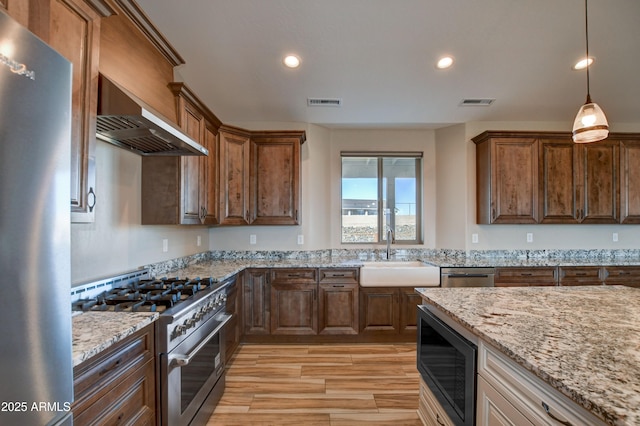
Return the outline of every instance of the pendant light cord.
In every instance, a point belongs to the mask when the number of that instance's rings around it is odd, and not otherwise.
[[[586,49],[586,57],[587,65],[586,69],[587,83],[587,98],[586,103],[591,103],[590,92],[590,85],[589,70],[590,66],[589,61],[589,48],[588,25],[588,0],[585,0],[585,27]]]

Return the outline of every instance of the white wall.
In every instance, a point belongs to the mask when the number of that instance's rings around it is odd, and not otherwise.
[[[209,244],[209,231],[208,227],[152,226],[141,226],[141,156],[98,140],[96,150],[96,214],[94,223],[82,224],[71,224],[71,241],[72,283],[76,284],[136,269],[143,265],[184,256],[208,250]],[[169,239],[168,252],[162,252],[162,239]],[[197,236],[201,236],[201,247],[196,246]]]

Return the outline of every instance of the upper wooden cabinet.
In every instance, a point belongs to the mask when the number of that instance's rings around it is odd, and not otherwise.
[[[534,223],[640,223],[640,157],[639,135],[611,134],[607,140],[589,144],[574,144],[569,133],[549,132],[485,132],[472,139],[477,144],[477,222],[482,224],[505,223],[529,224]]]
[[[219,136],[220,144],[220,184],[219,191],[220,195],[219,206],[221,225],[246,225],[250,224],[249,207],[250,161],[250,136],[246,131],[222,125]]]
[[[21,7],[14,1],[5,2],[9,12],[13,12],[18,18],[28,16],[29,28],[73,64],[72,79],[72,107],[71,180],[71,221],[76,222],[94,222],[94,208],[97,202],[97,194],[95,178],[95,162],[97,91],[100,52],[101,18],[112,15],[114,11],[104,0],[52,0],[38,2],[37,7],[26,12],[29,7],[23,0]]]
[[[305,140],[305,131],[273,131],[253,132],[229,126],[223,125],[220,129],[220,225],[295,225],[300,223],[300,179],[301,145]]]
[[[537,198],[538,184],[537,139],[533,137],[494,132],[486,132],[473,139],[477,146],[476,150],[477,168],[477,223],[536,223],[538,219],[538,211]]]
[[[171,83],[169,86],[176,96],[176,109],[178,113],[178,123],[187,135],[210,151],[208,156],[161,157],[143,157],[142,164],[142,224],[184,224],[213,225],[218,224],[217,194],[218,162],[217,130],[220,122],[193,93],[184,83]]]
[[[621,140],[620,147],[620,222],[627,224],[636,224],[640,222],[640,136],[635,139],[627,140]]]
[[[295,131],[293,132],[268,132],[251,134],[251,182],[250,201],[251,223],[257,225],[299,225],[300,193],[300,153],[301,145],[304,141],[304,132]]]

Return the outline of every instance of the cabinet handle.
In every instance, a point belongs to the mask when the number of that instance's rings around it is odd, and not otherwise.
[[[89,209],[89,212],[93,212],[97,199],[95,192],[94,193],[93,187],[90,187],[89,190],[87,198],[87,205]],[[94,202],[91,202],[91,198],[92,200]]]
[[[542,401],[542,406],[546,412],[549,417],[561,424],[567,426],[574,426],[569,421],[563,420],[560,419],[550,412],[550,410],[549,405]]]
[[[290,273],[286,275],[289,277],[300,277],[301,275],[297,273]]]
[[[248,210],[246,211],[245,220],[248,221],[249,219],[249,212]]]
[[[344,274],[333,274],[333,277],[343,277],[346,275]]]
[[[494,207],[492,210],[492,220],[495,220],[496,218],[496,211]]]
[[[298,218],[298,211],[296,208],[295,213],[295,219],[297,222]]]
[[[445,424],[441,419],[439,413],[436,413],[436,419],[438,424],[444,426],[445,426]]]
[[[342,285],[334,285],[331,287],[338,288],[343,288],[346,286]]]
[[[531,276],[534,274],[530,273],[521,273],[521,276]]]
[[[102,369],[99,374],[99,376],[102,376],[106,374],[119,367],[122,361],[122,358],[119,359],[111,365]]]

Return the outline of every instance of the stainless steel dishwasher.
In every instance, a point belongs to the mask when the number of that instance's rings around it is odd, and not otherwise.
[[[489,267],[458,267],[450,268],[441,268],[441,287],[494,287],[494,282],[495,268]]]

